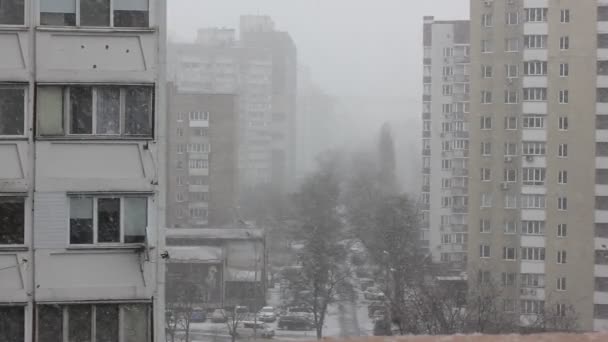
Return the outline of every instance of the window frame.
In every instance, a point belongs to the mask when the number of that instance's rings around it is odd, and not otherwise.
[[[29,27],[29,18],[28,14],[30,11],[31,6],[30,8],[32,2],[29,0],[23,0],[24,4],[23,5],[24,9],[23,14],[23,24],[4,24],[0,23],[0,28],[25,28]]]
[[[70,248],[96,248],[119,247],[139,247],[146,243],[148,228],[152,221],[151,213],[153,193],[132,193],[110,194],[92,194],[84,193],[78,194],[74,193],[67,196],[67,245]],[[93,202],[92,211],[93,215],[92,220],[92,225],[93,243],[71,243],[71,207],[70,200],[79,198],[90,198]],[[98,199],[116,199],[120,199],[120,219],[119,226],[120,242],[98,242],[99,224]],[[125,242],[125,234],[126,230],[125,223],[125,198],[131,198],[146,199],[146,228],[144,231],[144,241],[140,242]]]
[[[109,0],[109,21],[108,26],[97,26],[81,25],[81,0],[73,0],[75,3],[75,20],[74,18],[75,25],[56,25],[42,24],[42,12],[39,5],[37,13],[37,23],[40,27],[49,28],[81,28],[104,29],[135,31],[147,30],[155,30],[153,21],[154,17],[153,14],[154,4],[154,0],[148,0],[147,13],[147,18],[148,26],[115,26],[115,2],[120,0]],[[40,2],[44,0],[39,0]]]
[[[108,84],[80,84],[76,83],[62,84],[54,84],[40,83],[36,85],[36,91],[39,92],[41,88],[50,88],[57,87],[61,89],[61,98],[62,104],[61,123],[63,132],[57,135],[47,134],[42,134],[41,121],[40,117],[43,115],[39,108],[36,113],[37,119],[36,126],[37,128],[36,139],[58,139],[117,140],[154,140],[156,136],[155,124],[156,120],[156,88],[155,84],[118,84],[114,83]],[[150,134],[127,134],[127,90],[134,87],[144,89],[148,89],[150,93],[149,105],[150,111],[148,121],[150,130]],[[103,133],[97,133],[98,92],[98,88],[105,88],[107,87],[119,90],[119,133],[115,134]],[[72,133],[71,121],[73,117],[72,109],[71,95],[71,88],[75,87],[86,87],[91,89],[91,133]],[[177,130],[184,130],[178,126]]]
[[[26,214],[31,211],[30,201],[28,199],[27,194],[17,193],[0,193],[0,199],[18,199],[22,200],[23,206],[23,228],[22,235],[23,243],[19,244],[0,244],[0,250],[4,249],[17,248],[25,248],[29,245],[30,235],[30,229],[27,228],[30,226],[30,216]]]
[[[29,120],[29,108],[28,104],[29,94],[29,88],[27,84],[18,83],[12,84],[10,83],[0,82],[0,89],[23,89],[23,124],[24,122],[23,130],[23,134],[19,135],[4,135],[0,134],[0,139],[15,139],[26,138],[30,135],[28,134]]]
[[[557,229],[557,237],[560,238],[566,238],[567,236],[567,224],[565,223],[559,223]]]
[[[517,259],[516,247],[510,247],[504,246],[503,249],[503,260],[506,261],[516,261]],[[511,252],[513,253],[508,253]]]

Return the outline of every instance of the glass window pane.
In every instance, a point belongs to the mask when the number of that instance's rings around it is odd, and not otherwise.
[[[91,342],[92,338],[92,329],[91,325],[92,317],[92,309],[91,305],[68,305],[68,342]]]
[[[148,0],[124,0],[114,3],[114,27],[149,27]]]
[[[24,0],[6,0],[4,1],[0,1],[0,25],[24,25]]]
[[[152,135],[152,87],[134,87],[126,87],[125,110],[125,133],[129,135]]]
[[[93,244],[93,198],[70,198],[70,244]]]
[[[110,0],[80,0],[80,26],[110,26]]]
[[[24,244],[24,217],[25,213],[24,204],[24,198],[4,197],[0,197],[0,245],[5,244]]]
[[[118,305],[96,305],[95,309],[96,311],[96,342],[114,342],[118,341],[119,337],[119,309]]]
[[[45,86],[43,87],[38,87],[36,99],[37,99],[37,116],[39,135],[43,136],[56,135],[64,135],[63,124],[63,88],[56,86]]]
[[[70,126],[70,134],[92,134],[92,87],[82,87],[78,86],[76,87],[70,87],[70,111],[71,115]]]
[[[127,243],[140,243],[145,241],[146,228],[147,224],[147,206],[148,198],[125,198],[124,229],[124,235],[125,233],[124,242]]]
[[[21,88],[0,88],[0,135],[24,135],[24,102],[25,90]]]
[[[115,87],[97,87],[97,110],[96,114],[97,118],[97,134],[120,134],[120,89]]]
[[[38,331],[37,333],[38,337],[37,342],[63,342],[63,310],[61,306],[55,305],[40,305],[37,307],[38,315],[38,323],[37,321]]]
[[[124,342],[149,342],[150,336],[148,326],[148,316],[149,318],[148,310],[149,306],[144,304],[139,305],[127,305],[123,306],[124,322],[123,329]]]
[[[24,342],[25,331],[24,320],[24,312],[25,308],[22,306],[0,306],[0,341],[7,342]]]
[[[40,0],[40,15],[41,25],[70,26],[76,26],[76,0]]]
[[[98,242],[102,243],[113,242],[120,242],[120,198],[100,198],[97,203],[98,205],[98,235]]]

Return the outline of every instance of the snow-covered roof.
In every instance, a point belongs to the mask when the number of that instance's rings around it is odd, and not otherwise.
[[[223,261],[223,252],[221,247],[203,246],[205,247],[167,246],[167,250],[170,257],[169,262],[183,262],[206,263],[215,263]]]
[[[165,234],[166,238],[180,238],[191,239],[191,238],[204,239],[239,240],[263,239],[264,233],[263,229],[251,228],[181,228],[177,229],[171,228],[166,230]]]

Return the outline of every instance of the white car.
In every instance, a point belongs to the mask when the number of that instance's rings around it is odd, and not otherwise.
[[[276,313],[274,308],[270,306],[266,306],[261,309],[258,313],[258,319],[259,319],[264,322],[272,322],[276,321],[277,318]]]

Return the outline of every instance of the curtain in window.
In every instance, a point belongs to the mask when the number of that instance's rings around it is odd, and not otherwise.
[[[142,243],[145,239],[147,223],[147,198],[125,198],[124,231],[125,236],[124,241],[126,243]]]
[[[64,134],[63,125],[63,91],[62,87],[56,86],[43,86],[37,88],[37,109],[38,135],[45,136],[62,135]]]
[[[96,114],[97,120],[97,127],[96,125],[97,134],[120,134],[120,89],[116,87],[97,87],[97,110]]]

